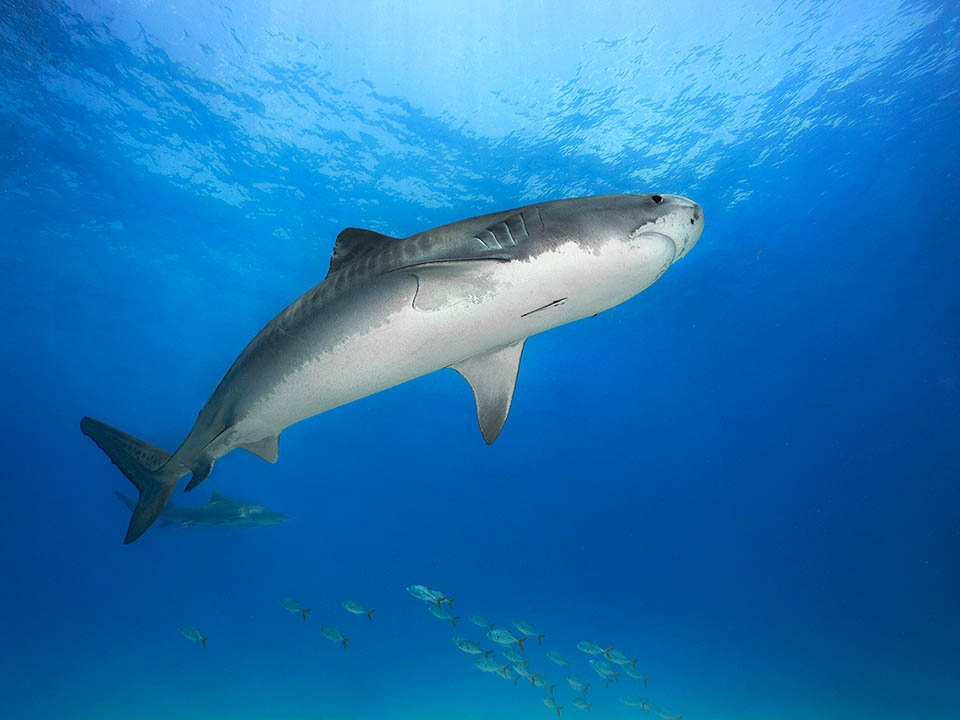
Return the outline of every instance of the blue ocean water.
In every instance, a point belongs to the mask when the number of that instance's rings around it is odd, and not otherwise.
[[[5,718],[549,718],[542,689],[478,672],[451,640],[458,635],[492,646],[466,617],[477,612],[503,627],[528,619],[546,638],[524,643],[530,667],[552,679],[563,718],[585,714],[547,650],[560,651],[590,686],[591,718],[655,717],[653,707],[695,719],[956,718],[960,709],[960,463],[956,453],[960,413],[960,181],[960,11],[954,3],[896,1],[700,2],[480,3],[0,1],[0,241],[4,406],[3,591],[0,595],[0,715]],[[267,528],[153,528],[129,547],[121,543],[130,513],[113,495],[136,492],[78,426],[89,414],[172,452],[234,357],[273,315],[325,276],[336,234],[349,225],[401,236],[462,218],[555,198],[621,192],[681,193],[703,205],[707,225],[698,246],[650,289],[608,312],[528,340],[510,418],[494,446],[483,444],[469,387],[452,371],[434,373],[293,426],[282,435],[277,465],[234,452],[178,504],[203,505],[213,491],[274,507],[293,519]],[[626,677],[606,688],[575,644],[584,639],[627,651],[650,683]],[[455,629],[404,590],[417,582],[454,596]],[[350,639],[346,650],[321,636],[320,626],[337,625]],[[285,595],[312,609],[305,622],[279,605]],[[346,598],[376,609],[371,621],[341,609]],[[193,625],[209,638],[205,650],[177,631]],[[623,705],[627,695],[649,700],[650,711]]]

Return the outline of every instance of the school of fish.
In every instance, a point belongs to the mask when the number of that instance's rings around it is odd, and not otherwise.
[[[648,712],[662,720],[679,720],[683,717],[671,709],[634,694],[624,678],[635,680],[634,687],[646,688],[650,679],[637,668],[637,658],[614,646],[583,639],[575,645],[578,653],[567,656],[557,650],[540,650],[548,635],[539,631],[532,623],[522,619],[513,620],[508,627],[499,627],[485,616],[473,614],[466,617],[467,623],[456,624],[462,616],[454,613],[454,596],[425,585],[410,585],[406,589],[411,596],[423,602],[427,612],[437,619],[451,624],[451,631],[467,634],[470,625],[479,628],[476,640],[458,634],[452,637],[452,645],[472,660],[474,667],[484,673],[512,681],[517,688],[529,686],[542,693],[541,704],[562,718],[564,710],[592,712],[599,701],[599,707],[612,700],[604,697],[611,687],[624,687],[628,691],[616,696],[621,706]],[[297,599],[287,596],[278,601],[282,609],[305,620],[313,608],[305,608]],[[318,629],[322,637],[347,649],[349,639],[337,626],[325,625]],[[353,615],[364,615],[372,622],[375,610],[349,598],[341,603],[343,610]],[[196,627],[184,626],[179,629],[182,635],[206,648],[208,639]],[[600,679],[583,680],[574,666],[583,661]],[[550,670],[563,673],[563,680],[555,683]],[[564,703],[565,692],[564,681],[574,696]]]

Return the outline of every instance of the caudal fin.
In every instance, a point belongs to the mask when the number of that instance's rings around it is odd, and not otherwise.
[[[208,639],[208,637],[203,637],[201,638],[202,648],[206,649],[206,642]]]
[[[367,616],[369,618],[367,619],[372,621],[372,615],[375,611],[375,609],[370,609],[372,610],[367,611]]]
[[[312,610],[312,608],[308,608],[304,609],[301,609],[301,613],[303,620],[306,620],[306,614]]]
[[[84,417],[81,421],[81,430],[99,446],[139,491],[140,497],[134,509],[124,541],[126,545],[137,539],[158,517],[166,505],[179,477],[162,471],[170,455],[164,451],[95,419]]]

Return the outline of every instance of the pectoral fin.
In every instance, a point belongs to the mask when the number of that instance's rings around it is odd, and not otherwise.
[[[473,390],[476,402],[478,419],[483,437],[488,445],[493,443],[500,433],[507,418],[511,405],[525,339],[513,344],[471,357],[451,367],[467,380]]]

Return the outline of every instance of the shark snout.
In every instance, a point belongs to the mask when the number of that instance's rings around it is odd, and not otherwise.
[[[702,234],[704,227],[704,215],[702,207],[697,203],[686,198],[678,197],[677,199],[681,214],[680,223],[682,230],[676,240],[678,246],[677,251],[677,258],[683,258],[694,246]]]

